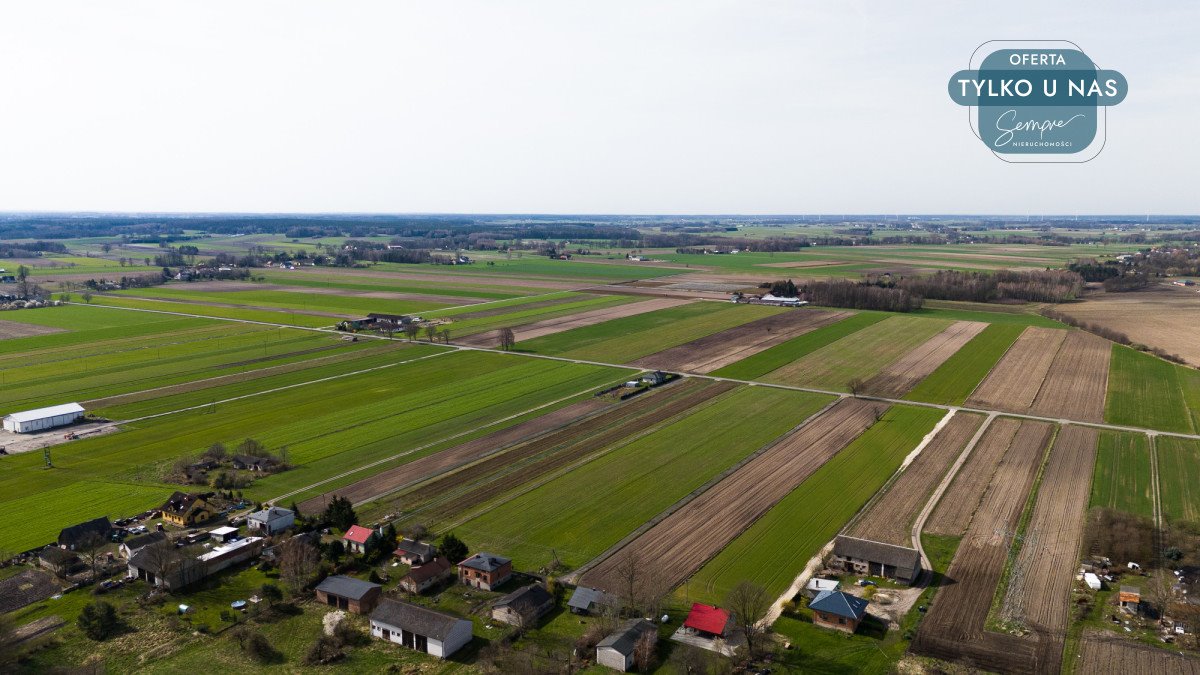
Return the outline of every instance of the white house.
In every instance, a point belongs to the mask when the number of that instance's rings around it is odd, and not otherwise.
[[[471,621],[409,603],[383,598],[370,617],[371,637],[403,645],[407,648],[441,658],[446,658],[470,642],[473,636]]]
[[[285,530],[293,526],[295,521],[295,514],[291,510],[272,506],[252,513],[247,518],[246,524],[250,530],[262,532],[269,536]]]
[[[13,413],[3,418],[3,425],[6,430],[17,433],[27,433],[70,424],[84,415],[85,409],[77,403],[70,403],[61,405]]]

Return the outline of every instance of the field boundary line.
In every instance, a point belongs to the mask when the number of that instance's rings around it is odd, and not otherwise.
[[[593,558],[564,578],[569,583],[574,583],[583,575],[619,551],[656,525],[767,451],[786,440],[845,399],[838,397],[778,437],[769,441],[751,454],[736,463],[680,499],[647,521],[609,548]],[[746,528],[753,524],[752,521]]]
[[[847,522],[839,532],[839,534],[849,532],[874,505],[880,499],[888,492],[912,462],[916,460],[928,444],[937,436],[959,411],[951,408],[935,425],[903,460],[901,464],[888,480]]]
[[[462,525],[477,517],[486,511],[509,502],[537,489],[550,482],[608,454],[625,447],[680,420],[685,419],[706,408],[714,405],[736,389],[719,393],[700,405],[660,421],[636,434],[623,439],[617,444],[581,458],[577,461],[530,483],[522,487],[518,491],[502,495],[497,499],[482,505],[477,509],[445,525],[439,524],[439,530],[449,530]],[[524,544],[533,545],[528,542],[520,541]]]
[[[354,507],[387,497],[396,493],[432,480],[453,474],[506,451],[537,440],[575,424],[592,419],[621,406],[617,405],[596,410],[535,434],[497,447],[486,453],[438,472],[422,477],[355,503]],[[593,387],[535,407],[530,409],[451,436],[436,442],[393,457],[398,458],[419,450],[464,436],[558,404],[583,395],[595,388]],[[621,383],[624,377],[611,383],[599,386],[606,387]]]
[[[1159,562],[1162,550],[1162,517],[1160,497],[1160,476],[1159,471],[1156,433],[1148,433],[1152,480],[1152,510],[1154,526],[1153,533],[1154,559]]]
[[[923,588],[927,586],[932,576],[932,566],[922,545],[921,536],[925,524],[966,461],[995,418],[999,416],[997,412],[992,412],[986,417],[933,492],[911,527],[911,535],[913,546],[919,553],[923,570],[917,582],[918,587]]]
[[[291,497],[316,487],[380,465],[420,451],[479,431],[537,411],[542,409],[582,395],[594,388],[590,387],[581,391],[573,393],[558,399],[505,417],[440,439],[385,458],[380,459],[372,462],[327,478],[284,494],[272,499],[271,503]],[[377,495],[368,500],[353,505],[357,506],[380,497]],[[329,493],[323,493],[319,496],[324,496]]]
[[[1114,424],[999,410],[962,405],[943,404],[860,394],[859,399],[893,404],[949,410],[953,409],[986,415],[996,414],[1021,419],[1046,422],[1057,424],[1071,424],[1118,431],[1145,433],[1196,440],[1200,440],[1200,433],[1185,433],[1142,427]],[[451,343],[440,346],[449,350],[476,351],[613,368],[643,372],[647,370],[630,365],[523,352],[506,351],[494,348],[476,347]],[[109,305],[89,305],[109,309],[167,314],[192,318],[248,323],[338,335],[343,333],[331,328],[307,327],[250,320],[188,314],[158,310],[120,307]],[[845,397],[851,395],[846,392],[693,373],[689,373],[685,376],[745,385],[767,387]],[[439,346],[433,343],[394,337],[359,334],[364,339],[389,340]]]

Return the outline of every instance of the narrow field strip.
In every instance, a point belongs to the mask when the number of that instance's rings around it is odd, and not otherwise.
[[[936,506],[924,529],[926,533],[942,536],[961,536],[965,534],[972,516],[977,508],[1000,463],[1012,444],[1021,424],[1018,420],[1010,418],[999,418],[992,422]]]
[[[1021,412],[1027,411],[1033,403],[1039,391],[1055,357],[1067,335],[1067,331],[1028,327],[1000,360],[967,401],[968,405],[982,408]]]
[[[1109,508],[1153,520],[1155,516],[1150,444],[1146,434],[1124,432],[1102,431],[1099,438],[1090,502],[1091,507]]]
[[[1169,437],[1159,435],[1155,440],[1158,463],[1159,492],[1163,517],[1167,523],[1186,522],[1200,525],[1200,441]]]
[[[870,393],[892,398],[901,398],[919,382],[929,375],[989,325],[985,323],[966,321],[957,321],[944,330],[885,367],[879,373],[864,384],[864,390]]]
[[[741,581],[750,581],[763,586],[771,597],[776,597],[786,589],[811,558],[826,545],[890,478],[906,457],[945,415],[944,411],[898,405],[892,406],[884,416],[828,461],[723,549],[687,582],[684,592],[691,599],[721,603],[732,588]]]
[[[583,583],[617,593],[621,582],[621,569],[632,562],[651,573],[664,590],[678,586],[776,503],[799,485],[852,440],[874,423],[876,412],[882,412],[884,406],[853,399],[843,399],[831,409],[773,445],[760,455],[670,515],[585,574]]]
[[[912,389],[904,398],[911,400],[959,406],[965,402],[1024,330],[1024,326],[1008,324],[990,324]]]
[[[711,372],[711,375],[746,380],[754,380],[801,358],[814,351],[885,319],[886,315],[871,313],[857,313],[828,326],[820,328],[775,346],[744,359]]]
[[[692,301],[676,299],[656,299],[621,304],[615,307],[607,307],[575,313],[567,316],[543,319],[543,315],[535,315],[522,324],[522,317],[516,316],[511,319],[516,325],[512,326],[516,340],[518,347],[524,349],[528,341],[538,338],[619,319],[662,310],[687,304]],[[458,343],[469,346],[494,347],[498,345],[498,337],[490,328],[487,332],[479,332],[465,339],[455,339]],[[598,296],[601,299],[621,296]],[[588,304],[599,304],[594,301]]]

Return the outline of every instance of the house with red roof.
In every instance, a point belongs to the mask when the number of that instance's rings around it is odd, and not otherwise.
[[[342,538],[347,550],[360,554],[364,553],[369,542],[376,538],[378,535],[374,530],[357,525],[352,525],[345,533]]]
[[[688,632],[707,639],[724,638],[728,635],[732,627],[732,616],[728,611],[700,603],[694,603],[683,626]]]

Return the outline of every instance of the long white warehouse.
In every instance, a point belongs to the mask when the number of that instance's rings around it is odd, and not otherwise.
[[[71,403],[15,413],[4,417],[3,422],[4,429],[12,432],[21,433],[33,432],[69,424],[83,416],[85,409],[77,403]]]

